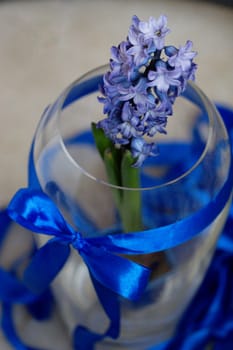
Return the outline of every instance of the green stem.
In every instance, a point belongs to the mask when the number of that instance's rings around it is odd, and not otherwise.
[[[117,187],[112,189],[113,197],[120,216],[124,232],[129,232],[138,231],[142,229],[141,201],[139,169],[132,166],[134,161],[129,150],[116,149],[114,144],[106,137],[102,129],[97,128],[95,124],[92,124],[92,128],[93,134],[97,148],[104,162],[109,182]]]
[[[117,167],[117,163],[115,157],[114,159],[114,154],[110,149],[106,149],[104,153],[104,158],[103,158],[105,165],[105,166],[109,181],[112,185],[119,186],[121,181],[120,176],[119,168]],[[117,188],[112,188],[112,192],[115,203],[117,208],[118,208],[119,212],[122,212],[120,211],[122,204],[122,193],[121,189]]]
[[[122,206],[121,211],[122,223],[125,232],[136,231],[140,231],[143,227],[142,220],[141,205],[141,201],[140,180],[139,169],[132,166],[134,161],[129,151],[125,151],[123,157],[121,164],[121,172],[122,186],[127,188],[127,190],[123,190]]]

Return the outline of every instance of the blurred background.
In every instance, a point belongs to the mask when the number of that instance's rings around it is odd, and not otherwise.
[[[0,206],[5,204],[17,189],[26,183],[26,163],[31,140],[42,111],[70,83],[86,71],[108,62],[110,47],[124,39],[133,14],[137,14],[140,19],[147,20],[150,15],[157,17],[162,13],[167,14],[169,26],[172,30],[167,39],[167,43],[184,44],[188,38],[194,42],[194,49],[199,53],[196,59],[199,66],[197,77],[197,82],[210,98],[228,104],[233,103],[232,97],[233,75],[232,61],[233,53],[233,2],[229,0],[216,1],[166,0],[161,1],[151,0],[40,0],[16,1],[0,1],[0,167]]]
[[[172,31],[167,38],[166,44],[184,45],[187,39],[193,40],[195,50],[199,52],[196,61],[199,66],[197,76],[197,83],[212,100],[233,106],[233,70],[232,66],[233,48],[233,0],[220,1],[162,0],[40,0],[16,1],[0,1],[0,207],[6,204],[18,188],[26,185],[27,177],[27,157],[33,135],[41,114],[46,106],[55,99],[66,86],[85,72],[91,69],[108,62],[109,58],[110,47],[117,44],[125,38],[131,19],[132,15],[136,14],[140,19],[147,20],[150,15],[157,17],[161,14],[167,14],[169,27]],[[60,335],[57,349],[68,350],[61,341],[62,333]],[[45,324],[42,329],[44,339],[49,329]],[[7,345],[2,344],[0,334],[0,350],[8,349]],[[25,326],[24,332],[32,328]]]

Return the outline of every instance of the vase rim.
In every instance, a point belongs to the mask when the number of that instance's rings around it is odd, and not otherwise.
[[[213,104],[200,88],[194,82],[190,81],[188,82],[187,89],[193,90],[195,95],[199,97],[199,102],[201,105],[201,111],[206,113],[208,117],[208,135],[206,139],[205,145],[201,153],[196,161],[184,172],[178,176],[166,182],[147,187],[133,188],[123,187],[112,184],[103,179],[98,178],[89,172],[80,165],[72,156],[68,150],[60,130],[59,124],[59,120],[61,112],[64,107],[68,95],[73,88],[82,82],[88,77],[97,75],[102,76],[107,71],[108,65],[104,65],[90,70],[72,83],[63,91],[56,101],[50,108],[54,108],[55,103],[56,105],[57,111],[55,127],[56,127],[58,132],[60,145],[71,163],[80,171],[94,181],[102,184],[112,188],[116,188],[126,190],[145,190],[158,189],[166,186],[171,185],[181,180],[186,177],[195,170],[205,157],[207,153],[210,146],[214,131],[214,114],[219,114],[217,110]],[[94,90],[97,91],[98,87]]]

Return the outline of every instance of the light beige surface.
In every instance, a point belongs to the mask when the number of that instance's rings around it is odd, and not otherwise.
[[[109,57],[109,49],[111,45],[117,44],[124,39],[133,13],[145,20],[151,15],[158,17],[161,13],[168,14],[169,26],[172,30],[166,43],[183,44],[190,38],[199,54],[196,60],[199,66],[197,77],[197,82],[211,99],[233,105],[233,70],[232,66],[233,48],[233,9],[199,1],[114,0],[88,0],[78,1],[8,1],[0,2],[0,163],[1,167],[0,176],[0,206],[5,204],[19,187],[26,186],[27,158],[31,140],[40,116],[44,108],[72,81],[88,70],[107,62]],[[48,347],[52,339],[54,346],[50,346],[51,350],[69,350],[68,345],[64,347],[64,343],[55,335],[57,326],[54,322],[52,326],[40,325],[37,337]],[[22,314],[20,323],[25,334],[28,333],[33,340],[34,323],[22,322],[25,318]],[[6,344],[2,344],[0,335],[0,350],[9,350]]]

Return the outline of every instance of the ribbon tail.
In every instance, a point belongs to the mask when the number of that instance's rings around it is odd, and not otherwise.
[[[17,334],[13,320],[13,314],[12,305],[8,303],[2,303],[2,317],[1,322],[2,330],[5,336],[8,341],[12,346],[14,349],[23,350],[43,350],[41,349],[29,346],[23,343],[23,342]]]
[[[142,294],[147,285],[150,274],[150,270],[143,266],[135,263],[125,258],[108,253],[105,249],[88,244],[85,249],[80,250],[80,254],[88,267],[93,284],[100,303],[109,319],[110,324],[107,330],[102,335],[94,332],[83,326],[79,326],[74,330],[73,341],[74,349],[81,350],[85,350],[87,349],[94,350],[94,345],[106,337],[110,337],[115,339],[119,336],[120,330],[120,308],[119,295],[134,300],[138,299]],[[112,272],[114,267],[114,275]]]
[[[113,292],[109,289],[105,287],[92,277],[92,281],[99,299],[99,300],[105,311],[110,320],[110,325],[108,329],[105,333],[104,336],[108,336],[115,339],[119,336],[120,330],[120,307],[119,296],[118,296]]]
[[[144,291],[148,283],[150,277],[151,271],[150,269],[142,265],[136,263],[121,256],[115,255],[100,247],[95,247],[94,245],[88,244],[85,250],[81,248],[80,253],[94,279],[107,288],[112,290],[115,293],[131,300],[136,300],[140,298]]]
[[[0,210],[0,242],[0,247],[7,234],[9,227],[11,223],[11,221],[10,217],[9,217],[6,209],[2,209],[4,210]]]
[[[70,248],[67,244],[62,244],[55,239],[51,239],[48,243],[46,243],[43,247],[39,249],[33,257],[29,265],[26,269],[24,273],[23,280],[26,286],[32,291],[37,294],[40,294],[46,290],[52,281],[56,276],[62,268],[67,260],[70,253]]]
[[[50,318],[54,309],[54,298],[50,289],[47,289],[45,292],[38,296],[36,300],[26,305],[27,310],[28,310],[34,319],[41,321],[46,320]]]
[[[16,302],[22,304],[28,303],[33,301],[33,300],[37,297],[33,294],[19,281],[9,272],[4,271],[1,267],[0,269],[0,301],[6,302],[7,303]]]
[[[195,330],[194,332],[187,335],[187,337],[177,337],[172,340],[168,345],[166,349],[167,350],[179,349],[180,350],[190,350],[205,349],[208,344],[209,340],[211,343],[211,337],[209,329],[202,328],[204,329]]]
[[[103,338],[103,336],[89,330],[88,329],[88,328],[82,326],[78,326],[75,330],[73,336],[73,349],[76,350],[94,350],[96,342],[101,341]]]
[[[115,339],[119,336],[120,330],[120,305],[118,296],[113,292],[109,289],[100,284],[96,279],[91,276],[94,287],[98,296],[100,302],[105,312],[109,318],[110,324],[107,330],[103,334],[99,334],[90,330],[87,328],[82,326],[78,326],[74,331],[73,340],[74,350],[94,350],[96,342],[102,341],[106,337],[110,337]]]

